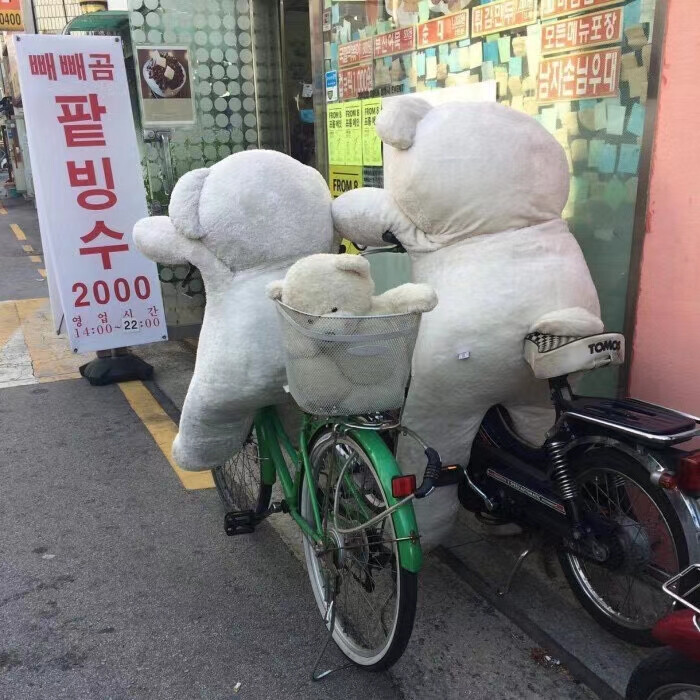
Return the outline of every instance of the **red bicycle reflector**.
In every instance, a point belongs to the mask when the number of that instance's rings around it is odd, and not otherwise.
[[[394,498],[404,498],[414,493],[416,489],[416,475],[403,475],[401,476],[396,476],[392,478],[392,494]]]
[[[681,459],[679,463],[676,476],[678,488],[684,492],[695,495],[700,493],[700,451]]]

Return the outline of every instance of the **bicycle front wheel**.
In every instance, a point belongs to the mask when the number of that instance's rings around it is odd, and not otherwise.
[[[254,427],[252,427],[242,447],[223,464],[211,470],[217,490],[223,502],[228,509],[244,511],[251,511],[257,515],[264,513],[269,506],[272,490],[272,486],[263,483],[257,435]]]
[[[320,433],[310,448],[310,459],[326,545],[318,548],[308,537],[303,538],[306,563],[314,596],[328,628],[333,624],[333,640],[350,660],[369,671],[386,670],[400,658],[409,641],[415,616],[417,593],[417,575],[401,567],[393,522],[391,515],[368,527],[361,527],[388,507],[387,502],[374,465],[356,441],[329,429]],[[301,497],[301,514],[310,524],[315,525],[309,485],[305,479]]]

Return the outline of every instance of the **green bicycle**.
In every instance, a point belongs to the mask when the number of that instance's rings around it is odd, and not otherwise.
[[[431,493],[441,473],[440,456],[400,423],[395,404],[403,401],[420,314],[408,314],[380,317],[310,317],[285,307],[281,308],[289,390],[304,412],[296,443],[288,436],[275,406],[259,410],[244,446],[229,461],[213,470],[215,482],[225,505],[232,510],[224,517],[227,535],[251,533],[256,524],[272,513],[287,512],[302,531],[306,564],[313,592],[330,636],[349,660],[370,671],[385,670],[400,658],[409,640],[415,616],[417,593],[417,574],[423,564],[420,538],[411,500]],[[415,475],[402,475],[386,436],[396,430],[419,441],[428,459],[422,484],[417,489]],[[304,367],[316,374],[330,356],[334,361],[347,360],[340,374],[352,377],[364,369],[362,390],[352,395],[327,386],[311,380]],[[271,505],[273,486],[278,479],[284,499]],[[367,385],[366,374],[380,368],[383,379]],[[349,411],[341,409],[365,407],[374,403],[376,411]]]

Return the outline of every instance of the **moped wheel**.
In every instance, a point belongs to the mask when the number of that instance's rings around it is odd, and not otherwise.
[[[386,508],[386,498],[374,465],[357,442],[348,436],[328,430],[318,434],[309,451],[326,546],[317,548],[308,537],[304,537],[304,550],[308,572],[315,599],[326,624],[330,630],[332,606],[334,606],[333,639],[340,649],[350,660],[368,670],[379,671],[388,668],[400,658],[409,641],[415,616],[417,593],[417,575],[401,567],[394,528],[391,516],[370,527],[360,527]],[[314,520],[309,484],[305,480],[302,488],[301,515],[313,526]],[[340,532],[359,526],[359,530],[350,534]]]
[[[655,651],[638,665],[633,672],[628,683],[625,699],[630,700],[700,700],[700,664],[687,658],[669,647]]]
[[[252,511],[257,514],[263,513],[269,506],[273,486],[263,484],[257,438],[254,426],[240,449],[223,464],[214,468],[212,473],[217,490],[223,502],[228,509],[243,511]]]
[[[562,548],[559,552],[560,563],[569,584],[580,603],[601,626],[623,640],[642,646],[653,646],[658,644],[650,634],[654,624],[672,610],[672,600],[660,590],[662,583],[688,565],[688,547],[679,518],[665,492],[651,484],[647,469],[632,457],[613,448],[604,447],[595,449],[571,460],[570,466],[578,483],[583,507],[614,523],[617,534],[611,542],[611,563],[601,564],[576,556]]]

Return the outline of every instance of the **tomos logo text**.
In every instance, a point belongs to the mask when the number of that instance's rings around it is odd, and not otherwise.
[[[607,340],[592,344],[588,345],[591,354],[603,352],[604,350],[608,350],[619,351],[621,344],[619,340]]]

